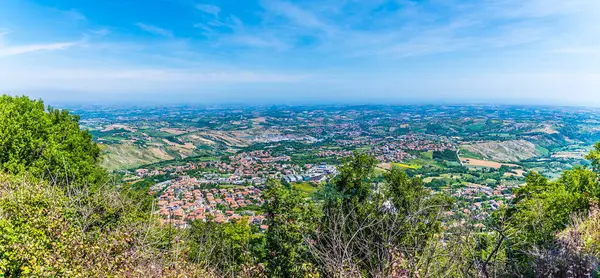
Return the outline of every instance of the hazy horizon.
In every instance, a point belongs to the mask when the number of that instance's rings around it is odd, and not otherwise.
[[[469,1],[447,0],[416,1],[404,0],[349,1],[345,0],[305,1],[198,1],[194,0],[142,1],[7,0],[0,3],[0,92],[42,98],[48,103],[128,103],[175,104],[192,103],[207,104],[230,103],[267,104],[391,104],[430,103],[467,104],[471,103],[553,105],[600,107],[600,2],[585,0],[527,0]]]
[[[47,105],[61,108],[102,107],[123,108],[127,107],[138,108],[199,107],[207,107],[224,108],[231,107],[236,108],[245,106],[256,107],[349,107],[371,106],[374,107],[380,106],[384,107],[403,106],[480,106],[484,107],[488,106],[509,107],[528,107],[553,108],[589,109],[596,110],[600,109],[600,105],[589,105],[578,103],[558,103],[527,101],[467,101],[429,100],[425,101],[421,100],[377,100],[369,101],[359,100],[343,101],[339,100],[333,101],[279,101],[275,100],[259,101],[255,100],[241,101],[200,101],[202,100],[191,101],[185,98],[178,100],[131,100],[127,101],[109,100],[99,101],[86,99],[78,100],[63,100],[44,97],[39,97],[34,95],[20,94],[35,99],[40,99]]]

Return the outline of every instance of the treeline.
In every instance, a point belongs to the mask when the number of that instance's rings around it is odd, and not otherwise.
[[[459,162],[459,158],[457,152],[453,150],[447,149],[446,150],[440,151],[433,151],[432,156],[433,159],[437,159],[442,160]]]
[[[111,177],[98,166],[100,152],[87,132],[79,129],[78,118],[65,111],[46,109],[41,101],[33,101],[25,97],[4,97],[0,98],[0,214],[0,277],[69,277],[389,277],[587,277],[597,269],[600,249],[600,216],[598,212],[600,159],[600,144],[588,157],[594,167],[567,170],[558,181],[550,181],[535,172],[527,176],[527,185],[518,190],[509,205],[497,211],[482,228],[452,217],[453,199],[441,193],[431,192],[418,177],[410,177],[400,169],[393,169],[382,176],[375,175],[376,159],[364,154],[356,154],[341,165],[336,179],[311,196],[275,181],[269,181],[265,194],[263,230],[243,220],[234,223],[192,222],[190,228],[181,230],[160,225],[155,210],[153,198],[144,191],[111,181]]]

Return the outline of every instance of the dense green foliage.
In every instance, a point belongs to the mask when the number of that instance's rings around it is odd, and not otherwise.
[[[395,168],[385,175],[383,181],[376,183],[373,171],[376,162],[372,157],[362,154],[357,154],[340,168],[340,174],[325,196],[322,223],[317,235],[319,245],[315,246],[317,256],[322,262],[326,262],[322,267],[328,276],[342,275],[380,277],[393,276],[404,267],[408,269],[411,262],[401,258],[415,258],[422,254],[430,238],[441,230],[440,214],[452,203],[443,194],[433,194],[424,185],[420,178],[409,178],[401,169]]]
[[[25,97],[14,97],[2,96],[0,102],[0,167],[4,173],[0,173],[0,277],[86,277],[111,276],[134,276],[157,277],[200,272],[188,267],[188,262],[174,259],[181,256],[180,242],[170,228],[160,227],[155,217],[149,213],[152,204],[147,193],[104,182],[107,174],[99,165],[100,151],[87,132],[79,130],[78,117],[63,111],[52,109],[45,110],[42,102],[30,100]]]
[[[308,247],[305,243],[307,236],[314,232],[320,212],[312,201],[304,197],[300,191],[285,187],[276,181],[270,181],[265,196],[266,199],[265,210],[269,227],[266,240],[267,256],[267,265],[270,274],[277,277],[303,277],[314,272],[314,267]]]
[[[590,213],[590,209],[600,200],[600,183],[598,177],[597,167],[600,157],[596,155],[600,150],[600,143],[587,157],[594,164],[594,169],[578,167],[565,171],[557,181],[550,181],[536,172],[532,173],[526,179],[526,185],[518,189],[515,193],[514,205],[506,209],[505,213],[506,221],[506,226],[503,232],[510,242],[510,248],[504,251],[513,259],[508,262],[510,267],[524,273],[531,275],[545,271],[551,276],[566,275],[569,265],[564,265],[553,273],[543,269],[552,267],[547,264],[557,264],[557,262],[548,262],[547,254],[540,254],[539,250],[550,254],[559,253],[564,247],[558,240],[556,235],[573,223],[573,218],[579,219],[584,218]],[[581,273],[590,272],[584,267]],[[579,263],[570,260],[569,264],[575,264]],[[538,253],[532,252],[537,249]]]
[[[201,269],[193,269],[189,263],[178,259],[184,250],[176,231],[158,225],[157,219],[146,213],[137,198],[132,197],[129,193],[107,187],[96,187],[93,193],[87,191],[71,192],[57,186],[34,179],[10,177],[2,174],[0,178],[0,277],[104,277],[108,276],[129,277],[135,276],[152,277],[174,276],[186,273],[190,275],[200,275]]]
[[[431,158],[436,159],[451,161],[459,161],[458,156],[456,151],[448,149],[441,151],[434,151]]]
[[[249,269],[262,259],[264,255],[260,253],[264,248],[264,234],[253,232],[251,227],[247,222],[241,221],[234,223],[228,223],[220,224],[213,222],[203,222],[197,221],[192,223],[188,233],[188,239],[190,242],[189,260],[203,267],[214,269],[221,275],[234,276],[238,273]]]
[[[100,155],[100,150],[97,145],[92,142],[92,136],[79,128],[79,117],[71,114],[66,110],[60,110],[52,108],[45,109],[43,102],[31,100],[27,97],[21,97],[1,96],[0,101],[0,141],[0,170],[15,174],[28,172],[37,177],[44,177],[57,183],[65,184],[84,181],[95,182],[102,176],[102,171],[98,166]]]

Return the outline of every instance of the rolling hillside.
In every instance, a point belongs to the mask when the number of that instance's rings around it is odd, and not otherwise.
[[[541,148],[537,148],[536,145],[528,141],[522,140],[511,140],[509,141],[494,141],[471,144],[461,146],[461,150],[466,153],[480,157],[487,160],[506,162],[517,162],[521,160],[527,159],[542,155],[545,153]]]

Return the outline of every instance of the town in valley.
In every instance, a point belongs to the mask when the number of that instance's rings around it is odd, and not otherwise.
[[[371,154],[379,161],[374,175],[381,175],[396,166],[412,176],[419,176],[432,191],[450,195],[457,200],[453,210],[446,212],[447,224],[467,223],[484,227],[488,215],[514,197],[512,191],[523,184],[528,173],[535,170],[553,180],[564,170],[587,163],[584,157],[594,142],[600,139],[600,110],[564,107],[495,106],[478,105],[365,106],[259,106],[251,107],[205,106],[139,107],[135,109],[112,106],[71,107],[72,111],[82,116],[82,126],[90,131],[103,150],[103,165],[133,187],[146,188],[156,199],[156,210],[165,224],[184,227],[192,220],[227,222],[243,219],[265,230],[261,208],[263,202],[262,191],[270,178],[305,192],[307,197],[317,193],[323,185],[335,178],[338,166],[355,152]]]

